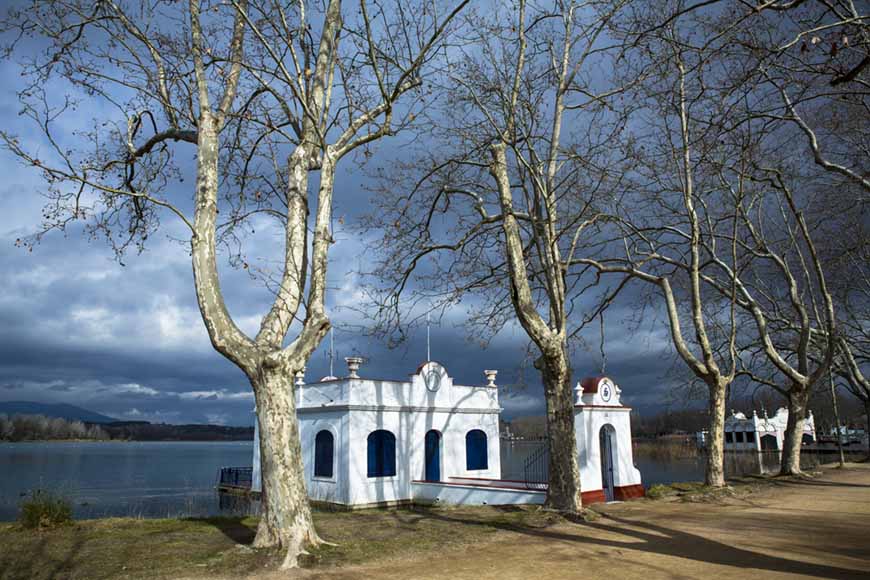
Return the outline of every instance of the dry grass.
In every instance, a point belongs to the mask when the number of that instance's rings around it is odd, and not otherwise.
[[[244,573],[265,562],[259,554],[238,547],[237,541],[244,545],[251,542],[256,521],[235,518],[218,518],[194,520],[112,518],[99,520],[79,521],[72,525],[45,531],[32,531],[13,524],[0,524],[4,547],[0,554],[0,579],[89,578],[138,578],[175,577],[197,571],[217,570]]]
[[[28,530],[17,524],[0,524],[3,547],[0,551],[0,579],[126,579],[241,577],[256,571],[277,568],[281,556],[268,550],[250,549],[258,521],[254,518],[155,519],[113,518],[77,522],[73,525],[46,531]],[[502,530],[545,527],[562,520],[557,516],[534,507],[504,507],[369,510],[354,512],[317,512],[315,516],[319,534],[338,546],[323,546],[303,561],[303,566],[325,568],[384,560],[410,558],[437,550],[456,550],[494,538]]]
[[[636,457],[646,457],[659,460],[666,460],[696,458],[701,456],[702,452],[692,441],[687,438],[661,438],[652,440],[633,440],[633,452]]]

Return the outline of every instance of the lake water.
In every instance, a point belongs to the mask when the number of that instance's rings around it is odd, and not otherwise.
[[[221,466],[251,466],[252,444],[248,442],[34,442],[30,443],[0,443],[0,521],[11,521],[17,517],[19,504],[24,494],[33,489],[48,489],[58,492],[72,500],[75,518],[200,516],[244,513],[250,508],[246,502],[240,502],[237,497],[217,494],[214,487]],[[703,480],[704,459],[654,459],[637,456],[636,463],[642,474],[645,486],[661,483]],[[536,442],[501,442],[502,478],[520,480],[524,478],[524,462],[542,443]],[[758,459],[752,454],[726,457],[726,473],[740,473],[776,470],[778,461],[776,454]]]
[[[71,498],[76,518],[91,518],[112,516],[155,517],[214,515],[222,512],[218,495],[214,490],[219,467],[251,465],[252,444],[248,442],[34,442],[30,443],[1,443],[0,449],[0,520],[8,521],[16,518],[21,495],[35,488],[55,490]]]

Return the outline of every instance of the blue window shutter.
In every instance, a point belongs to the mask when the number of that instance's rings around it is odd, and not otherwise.
[[[392,433],[384,432],[384,437],[383,476],[396,476],[396,462],[395,437]]]
[[[367,477],[383,477],[396,475],[395,437],[391,432],[383,430],[376,430],[369,434],[367,441]]]
[[[326,430],[322,430],[316,435],[315,442],[315,458],[314,475],[318,477],[333,477],[334,444],[334,439],[332,433]]]
[[[377,476],[377,441],[376,432],[372,432],[368,437],[367,446],[367,477],[373,477]]]
[[[475,429],[467,433],[466,438],[466,470],[479,470],[488,469],[487,437],[483,431]]]

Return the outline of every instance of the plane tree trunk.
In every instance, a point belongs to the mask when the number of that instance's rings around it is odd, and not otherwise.
[[[799,387],[795,384],[788,394],[788,406],[789,414],[783,444],[783,450],[780,474],[785,475],[797,475],[801,473],[801,450],[803,434],[803,425],[806,417],[809,389]]]
[[[501,228],[504,236],[504,250],[508,265],[512,304],[521,325],[540,351],[542,356],[535,362],[544,382],[549,438],[549,484],[546,504],[554,509],[567,512],[576,512],[582,508],[581,486],[573,421],[573,395],[570,365],[566,346],[565,305],[565,290],[561,270],[550,276],[549,303],[552,321],[548,324],[538,311],[532,293],[529,273],[526,267],[521,230],[515,216],[505,146],[502,142],[490,146],[491,159],[489,171],[496,182],[503,216]],[[559,264],[560,260],[554,244],[546,243],[548,250],[547,260],[552,264]],[[546,228],[535,229],[546,240]]]
[[[548,467],[548,492],[546,500],[546,507],[565,512],[578,512],[582,507],[582,502],[574,420],[574,405],[572,383],[572,374],[564,349],[559,349],[554,357],[541,356],[534,365],[541,372],[544,385],[547,417],[549,462]]]
[[[707,442],[707,453],[705,471],[705,482],[708,486],[721,487],[725,485],[724,462],[724,439],[725,399],[727,384],[722,381],[718,381],[710,385],[708,437]]]
[[[295,567],[298,563],[298,556],[305,553],[307,547],[318,545],[321,541],[315,530],[308,499],[303,469],[303,461],[295,403],[294,368],[301,369],[303,365],[284,364],[277,366],[261,364],[254,375],[249,377],[255,396],[260,427],[259,433],[262,462],[263,486],[260,520],[254,543],[254,547],[268,547],[286,550],[284,567]]]
[[[870,457],[870,398],[864,400],[865,416],[866,421],[866,425],[867,445],[868,457]]]

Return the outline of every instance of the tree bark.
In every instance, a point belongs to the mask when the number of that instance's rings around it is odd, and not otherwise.
[[[254,541],[254,546],[286,549],[286,555],[282,567],[297,567],[299,555],[307,553],[306,548],[320,544],[321,540],[316,533],[309,505],[303,470],[302,452],[295,403],[294,369],[289,365],[275,367],[260,364],[255,375],[249,378],[254,391],[258,412],[263,493],[259,526]]]
[[[870,398],[864,399],[864,403],[866,418],[866,429],[868,448],[868,457],[870,457]]]
[[[498,186],[499,200],[503,215],[502,226],[505,241],[504,246],[510,276],[512,304],[522,327],[541,352],[541,356],[534,365],[541,372],[545,390],[549,436],[549,484],[546,505],[557,510],[576,513],[582,506],[580,478],[573,424],[573,396],[570,367],[566,347],[564,296],[564,280],[561,273],[551,278],[552,283],[548,288],[551,317],[557,320],[551,328],[538,311],[533,296],[525,261],[521,231],[514,214],[511,188],[504,143],[495,143],[490,146],[492,159],[489,169]],[[560,263],[558,256],[551,256],[553,263]],[[551,252],[555,252],[555,248],[548,243]]]
[[[806,407],[809,396],[809,390],[805,388],[799,388],[793,387],[789,392],[788,397],[789,415],[783,445],[783,451],[780,475],[797,475],[801,473],[801,467],[800,463],[803,428],[803,424],[806,414]]]
[[[845,467],[845,460],[843,446],[843,440],[841,430],[841,422],[838,403],[833,376],[833,372],[830,370],[828,375],[835,421],[836,425],[837,444],[840,468]],[[845,429],[848,434],[848,425]]]
[[[707,455],[705,473],[705,484],[713,487],[721,487],[725,486],[724,465],[724,441],[725,397],[727,385],[720,380],[710,386],[709,411],[709,430],[707,446]]]
[[[572,373],[563,350],[560,356],[541,357],[534,363],[542,375],[545,391],[547,418],[549,460],[548,467],[548,491],[545,504],[548,508],[564,512],[577,513],[582,507],[581,485],[574,424],[574,406],[572,382]]]

